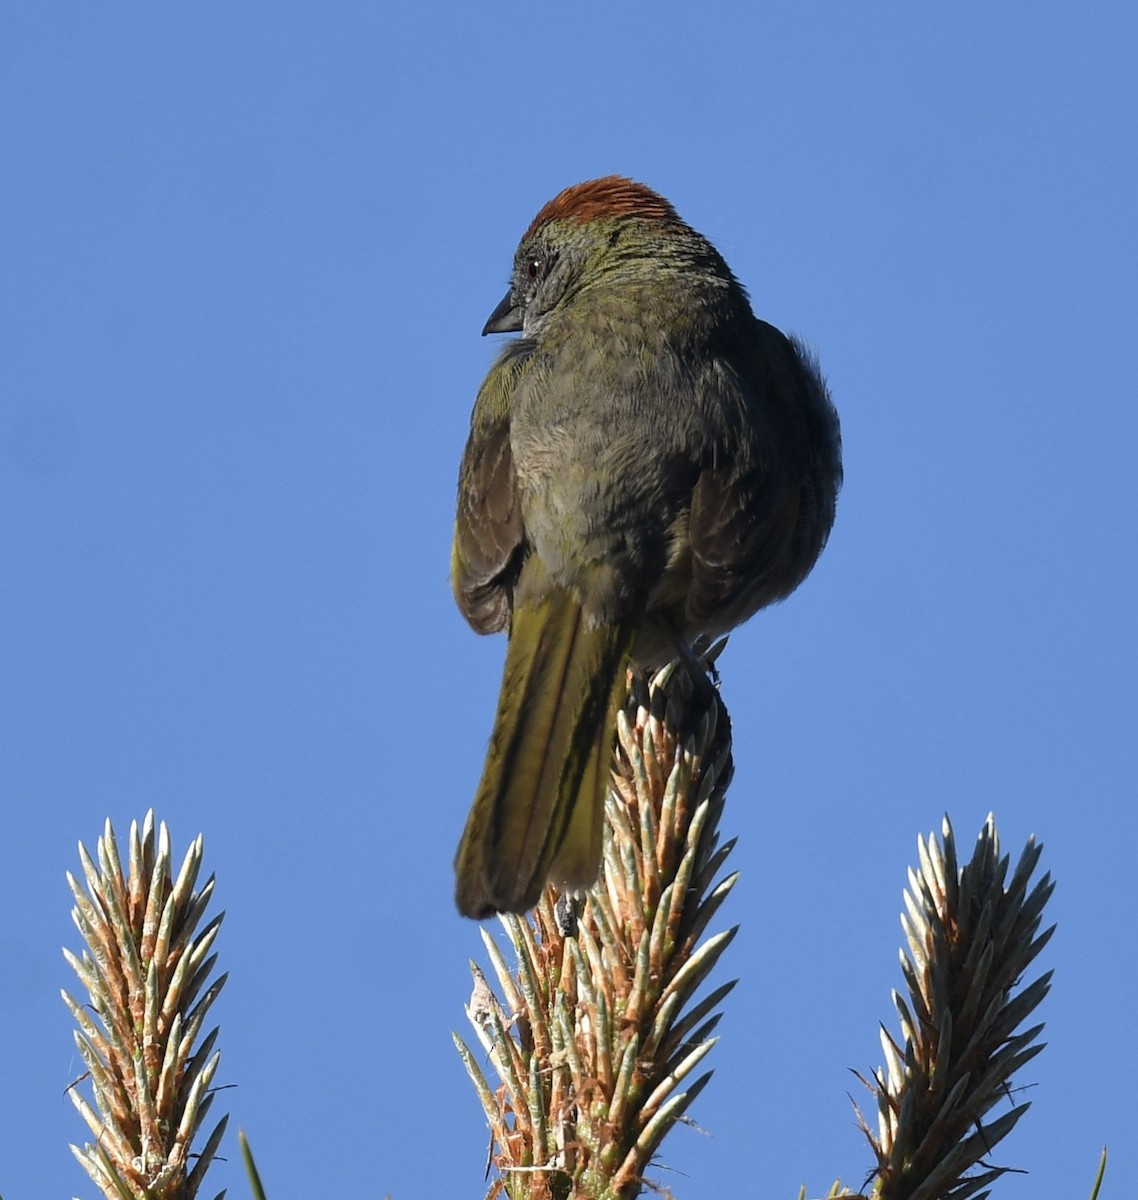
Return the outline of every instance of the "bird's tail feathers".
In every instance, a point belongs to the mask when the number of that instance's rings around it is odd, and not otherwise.
[[[497,911],[524,912],[536,904],[547,881],[569,888],[585,887],[596,878],[599,867],[616,711],[624,701],[626,668],[632,639],[632,626],[592,625],[571,593],[553,588],[538,604],[521,606],[514,611],[498,708],[485,768],[456,858],[458,909],[477,919]]]

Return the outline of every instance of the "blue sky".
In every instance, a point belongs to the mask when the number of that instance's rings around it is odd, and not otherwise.
[[[253,1141],[270,1195],[479,1195],[486,1128],[452,1045],[480,938],[452,909],[451,862],[489,731],[504,642],[471,634],[454,608],[446,580],[456,472],[474,393],[497,346],[478,332],[503,292],[515,243],[539,205],[567,184],[617,170],[652,184],[721,248],[763,316],[817,347],[843,419],[847,481],[830,547],[801,591],[736,634],[721,663],[738,767],[724,822],[742,878],[720,921],[743,924],[717,978],[739,977],[692,1129],[671,1135],[659,1176],[682,1197],[821,1195],[836,1175],[856,1187],[870,1165],[846,1097],[880,1057],[876,1023],[892,1020],[901,893],[917,837],[949,813],[966,848],[991,808],[1012,854],[1034,833],[1057,880],[1046,1051],[1023,1075],[1034,1107],[996,1157],[1032,1173],[1003,1180],[1000,1196],[1085,1195],[1105,1141],[1116,1189],[1138,1171],[1133,1109],[1136,786],[1136,159],[1138,18],[1132,5],[702,4],[577,4],[6,6],[0,23],[0,794],[4,818],[0,852],[0,1189],[7,1198],[93,1193],[65,1147],[85,1134],[63,1091],[80,1070],[57,989],[71,984],[58,947],[77,945],[64,876],[110,816],[121,831],[153,805],[182,847],[200,830],[227,917],[219,948],[232,975],[221,1003],[224,1098]],[[212,1187],[247,1195],[231,1137]]]

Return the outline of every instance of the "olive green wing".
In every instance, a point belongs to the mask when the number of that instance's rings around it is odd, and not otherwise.
[[[472,415],[471,429],[460,466],[456,517],[451,566],[451,581],[457,604],[471,626],[481,634],[505,629],[510,619],[513,587],[526,549],[518,484],[511,451],[510,420],[514,391],[529,362],[529,346],[520,338],[506,347],[479,390]]]
[[[837,418],[818,368],[804,348],[760,320],[757,337],[738,377],[743,397],[741,422],[750,433],[729,438],[736,452],[721,455],[704,467],[693,491],[689,528],[692,575],[685,615],[693,627],[720,632],[738,624],[760,608],[786,597],[801,583],[820,554],[833,523],[836,494],[841,481],[840,440]]]
[[[687,621],[695,629],[722,632],[738,624],[760,608],[788,594],[798,582],[787,584],[782,566],[787,559],[797,519],[798,498],[777,471],[768,467],[735,472],[728,465],[703,470],[694,490],[690,521],[691,555],[691,579],[686,606]]]

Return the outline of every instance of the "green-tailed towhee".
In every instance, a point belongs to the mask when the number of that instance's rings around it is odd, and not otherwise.
[[[504,347],[477,395],[459,480],[451,579],[460,609],[477,632],[509,631],[503,682],[485,767],[456,858],[458,909],[469,917],[528,910],[547,882],[580,889],[597,877],[616,711],[626,696],[628,663],[648,665],[674,658],[700,634],[721,634],[793,591],[813,567],[831,529],[842,475],[839,423],[817,365],[803,345],[753,315],[746,293],[715,248],[648,187],[624,178],[608,177],[567,188],[539,211],[516,251],[510,291],[488,320],[482,333],[521,333]]]

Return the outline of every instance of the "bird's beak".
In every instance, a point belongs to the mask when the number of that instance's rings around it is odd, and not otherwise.
[[[482,336],[492,333],[503,333],[520,332],[523,328],[523,316],[521,307],[513,303],[513,293],[511,289],[493,311],[482,330]]]

